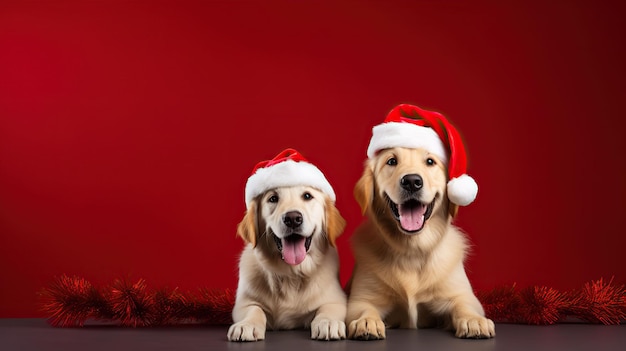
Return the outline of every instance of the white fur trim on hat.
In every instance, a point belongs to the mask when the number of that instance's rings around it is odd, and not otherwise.
[[[302,185],[315,187],[328,195],[333,202],[337,199],[332,187],[320,170],[312,164],[304,161],[298,162],[291,160],[287,160],[265,168],[259,168],[253,175],[248,178],[245,189],[245,199],[247,207],[254,198],[268,190],[285,186],[297,186]]]
[[[456,178],[450,180],[447,185],[447,193],[448,197],[452,203],[462,206],[465,206],[473,202],[477,196],[478,188],[477,184],[474,179],[466,174],[464,174]]]
[[[447,165],[448,159],[446,148],[437,134],[433,129],[429,127],[419,126],[411,123],[397,122],[388,122],[373,127],[372,132],[372,137],[367,152],[368,158],[373,158],[377,152],[383,149],[395,147],[416,148],[424,148],[439,158],[443,163]]]

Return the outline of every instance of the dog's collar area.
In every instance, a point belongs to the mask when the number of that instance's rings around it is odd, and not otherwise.
[[[392,201],[390,197],[385,193],[385,197],[388,204],[394,217],[403,231],[410,234],[415,234],[422,230],[433,211],[435,199],[427,205],[415,199],[410,199],[399,205]]]

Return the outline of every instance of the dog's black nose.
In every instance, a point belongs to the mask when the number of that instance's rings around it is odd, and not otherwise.
[[[419,190],[423,187],[423,180],[421,176],[416,174],[410,174],[403,176],[400,181],[400,183],[401,187],[407,191],[411,192],[415,192]]]
[[[298,211],[291,211],[284,214],[283,219],[284,224],[289,228],[296,228],[300,226],[302,224],[303,220],[302,214]]]

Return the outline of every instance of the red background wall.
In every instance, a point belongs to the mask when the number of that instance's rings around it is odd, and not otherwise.
[[[488,289],[501,284],[540,284],[568,290],[600,277],[626,281],[623,223],[626,191],[625,142],[626,56],[624,11],[606,1],[537,1],[475,2],[459,1],[301,2],[82,1],[6,2],[0,3],[0,317],[40,316],[36,293],[59,274],[75,274],[102,284],[124,276],[143,278],[152,286],[235,288],[237,257],[242,246],[234,230],[244,211],[244,185],[253,165],[287,147],[297,148],[324,171],[338,194],[337,205],[349,224],[338,244],[342,260],[341,279],[347,281],[353,263],[347,241],[362,218],[351,191],[361,172],[371,131],[397,103],[413,103],[445,113],[462,132],[469,148],[470,172],[481,188],[476,202],[460,211],[457,223],[466,230],[475,248],[466,265],[475,289]]]

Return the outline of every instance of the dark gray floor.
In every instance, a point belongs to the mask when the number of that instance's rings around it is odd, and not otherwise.
[[[343,350],[449,350],[506,350],[510,351],[523,350],[537,351],[544,350],[590,350],[594,351],[615,350],[626,351],[626,325],[612,326],[581,324],[561,324],[549,326],[535,326],[504,324],[496,324],[496,338],[488,340],[458,340],[449,332],[438,329],[406,330],[391,329],[387,331],[387,339],[382,341],[344,341],[326,342],[310,340],[308,330],[268,332],[265,341],[250,343],[231,343],[226,340],[227,327],[191,326],[134,329],[109,326],[89,326],[81,328],[52,328],[42,319],[0,319],[0,351],[25,350],[61,350],[65,351],[84,350],[107,350],[111,351],[138,350],[231,350],[243,351],[254,350],[290,351],[321,350],[327,351]]]

